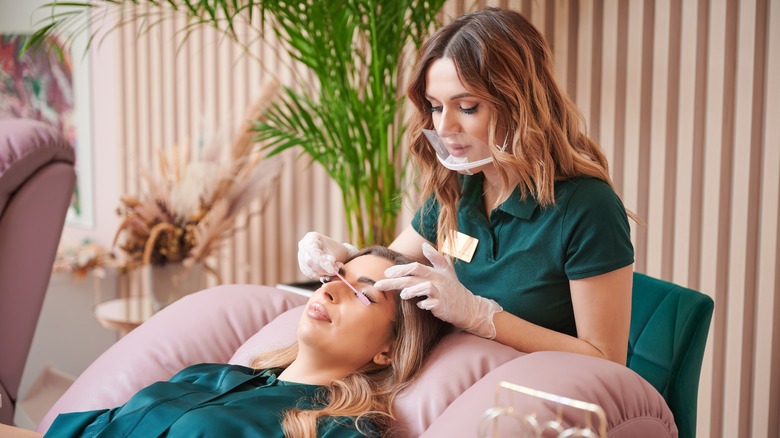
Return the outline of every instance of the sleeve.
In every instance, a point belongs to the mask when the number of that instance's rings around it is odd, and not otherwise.
[[[428,197],[424,203],[415,213],[411,223],[412,227],[423,237],[430,242],[437,244],[437,238],[438,220],[440,208],[438,203],[433,195]]]
[[[562,231],[562,240],[566,256],[564,269],[570,281],[604,274],[634,263],[634,252],[630,237],[630,227],[625,209],[619,197],[607,183],[596,179],[587,179],[582,181],[570,198],[565,210]]]

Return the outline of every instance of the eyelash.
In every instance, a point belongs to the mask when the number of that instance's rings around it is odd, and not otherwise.
[[[464,108],[460,107],[460,112],[467,115],[472,115],[476,113],[479,106],[479,104],[477,104],[470,108]],[[428,108],[427,112],[430,113],[437,112],[441,112],[441,111],[443,107],[441,106],[432,106]]]
[[[330,283],[333,279],[329,277],[321,277],[320,280],[321,283],[324,284]],[[361,291],[359,292],[366,297],[371,303],[376,303],[376,301],[372,299],[370,295],[365,292]]]
[[[377,302],[373,300],[370,295],[362,291],[359,292],[366,297],[370,303],[375,303]]]

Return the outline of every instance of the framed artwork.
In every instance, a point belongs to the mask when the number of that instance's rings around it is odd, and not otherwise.
[[[83,44],[74,43],[70,51],[60,45],[61,58],[46,50],[30,51],[21,56],[21,50],[29,35],[23,34],[0,34],[0,118],[30,118],[40,120],[60,129],[73,146],[76,153],[76,165],[77,181],[66,220],[66,224],[89,228],[94,227],[92,167],[91,108],[89,70],[89,59],[79,54],[85,53]],[[70,53],[77,54],[77,62],[73,63]]]

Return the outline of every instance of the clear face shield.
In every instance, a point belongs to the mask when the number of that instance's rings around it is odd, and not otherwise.
[[[491,163],[493,159],[489,149],[488,145],[479,139],[469,134],[456,132],[444,132],[440,134],[433,130],[422,129],[422,131],[436,152],[438,160],[447,168],[454,171],[463,171],[470,175],[472,169]],[[496,146],[499,150],[503,150],[503,147]]]

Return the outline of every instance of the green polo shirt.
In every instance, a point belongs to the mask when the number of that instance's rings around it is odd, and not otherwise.
[[[488,222],[482,196],[484,175],[480,174],[462,177],[462,197],[458,206],[458,231],[479,240],[470,264],[455,258],[454,264],[459,280],[473,293],[495,300],[507,311],[538,325],[574,336],[576,332],[569,281],[600,275],[633,264],[634,258],[627,215],[621,200],[608,184],[596,178],[582,177],[556,182],[555,187],[556,205],[543,208],[531,197],[523,200],[518,187],[506,201],[492,212]],[[420,235],[435,244],[439,211],[438,203],[432,196],[413,217],[412,225]]]

